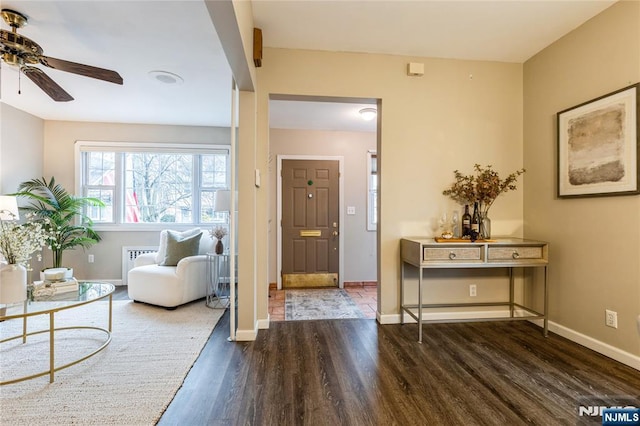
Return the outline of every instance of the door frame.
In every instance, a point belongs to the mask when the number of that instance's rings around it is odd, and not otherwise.
[[[282,175],[282,160],[327,160],[338,161],[339,169],[339,180],[338,184],[339,188],[339,213],[340,229],[338,237],[339,255],[339,266],[338,270],[339,280],[339,288],[344,288],[344,241],[343,237],[344,233],[344,211],[343,207],[344,199],[344,172],[343,168],[344,156],[301,155],[277,155],[277,182],[276,186],[277,192],[276,198],[277,220],[276,224],[277,234],[277,289],[282,290],[282,225]]]

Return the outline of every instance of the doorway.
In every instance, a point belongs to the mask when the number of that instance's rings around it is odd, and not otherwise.
[[[339,187],[341,160],[291,159],[281,160],[281,175],[282,212],[281,221],[282,255],[282,288],[339,287],[340,231],[340,196]]]
[[[288,273],[300,271],[300,275],[311,275],[313,283],[333,290],[339,299],[338,293],[345,293],[364,309],[366,318],[375,318],[377,293],[377,229],[371,227],[369,198],[371,193],[367,183],[371,174],[371,152],[376,152],[378,139],[376,119],[366,123],[358,111],[377,106],[377,100],[307,97],[279,95],[271,95],[269,103],[269,159],[271,203],[269,224],[270,248],[269,277],[270,286],[269,313],[272,320],[284,320],[284,300],[292,293],[306,291],[315,294],[307,283],[299,283],[304,289],[290,287]],[[307,221],[291,231],[293,250],[287,251],[282,236],[287,233],[283,211],[291,211],[292,207],[282,206],[288,190],[282,187],[282,165],[285,160],[319,161],[330,160],[339,161],[338,220],[322,216],[323,223],[318,228],[314,222]],[[291,191],[297,190],[297,196],[308,204],[317,197],[315,171],[306,167],[300,167],[298,186],[292,185]],[[337,276],[330,256],[319,255],[318,246],[337,252]],[[307,270],[307,264],[321,263],[319,268]],[[315,257],[308,263],[309,255]],[[329,239],[324,231],[329,231]]]
[[[340,225],[342,221],[343,187],[343,157],[335,156],[277,155],[277,221],[280,225],[277,229],[277,266],[279,273],[277,279],[277,289],[308,287],[343,287],[343,237],[340,232]]]

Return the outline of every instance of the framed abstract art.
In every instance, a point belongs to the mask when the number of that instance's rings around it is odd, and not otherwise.
[[[557,113],[557,141],[558,145],[557,194],[560,198],[627,195],[640,194],[640,173],[638,167],[640,152],[640,138],[638,131],[640,112],[638,93],[640,84],[635,84]]]

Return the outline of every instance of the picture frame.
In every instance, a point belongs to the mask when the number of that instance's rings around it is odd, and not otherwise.
[[[632,195],[640,194],[640,171],[637,166],[640,161],[640,137],[637,124],[640,120],[640,104],[638,94],[640,83],[636,83],[557,113],[557,198],[594,197]]]

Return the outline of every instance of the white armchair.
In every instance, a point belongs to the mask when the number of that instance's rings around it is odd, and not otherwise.
[[[206,234],[200,238],[197,255],[187,256],[178,261],[176,266],[162,266],[162,246],[158,253],[148,253],[140,255],[135,260],[134,267],[128,273],[128,292],[129,298],[137,302],[143,302],[168,308],[174,308],[180,305],[205,297],[207,292],[207,258],[206,253],[213,251],[213,240]],[[161,245],[167,236],[161,238]]]

